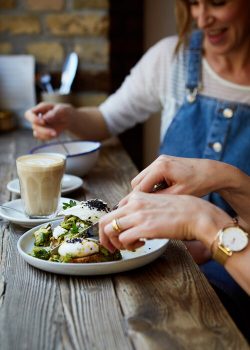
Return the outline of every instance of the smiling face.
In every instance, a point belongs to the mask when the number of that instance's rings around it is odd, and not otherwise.
[[[198,28],[204,31],[204,40],[205,49],[212,53],[226,55],[241,49],[250,46],[250,22],[249,18],[250,8],[250,0],[189,0],[191,15],[196,23]]]

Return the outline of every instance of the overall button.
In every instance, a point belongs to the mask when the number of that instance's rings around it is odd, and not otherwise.
[[[189,94],[188,96],[187,94],[187,100],[190,104],[191,103],[195,102],[196,98],[196,95]]]
[[[186,98],[187,100],[190,104],[195,102],[196,100],[197,95],[198,91],[198,89],[196,88],[192,88],[194,89],[187,89],[187,90],[186,94],[187,92]]]
[[[223,110],[223,115],[224,117],[230,119],[228,118],[232,118],[234,113],[232,109],[228,108],[227,108]]]
[[[214,151],[218,153],[219,152],[221,152],[222,148],[222,144],[220,142],[217,142],[213,143],[212,147]]]

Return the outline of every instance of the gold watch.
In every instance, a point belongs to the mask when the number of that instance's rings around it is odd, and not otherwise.
[[[218,232],[212,245],[212,251],[213,249],[212,255],[213,259],[220,263],[220,264],[224,265],[229,257],[233,255],[234,252],[239,252],[243,250],[247,247],[249,241],[248,237],[248,233],[243,230],[236,222],[233,226],[227,226],[222,229]]]

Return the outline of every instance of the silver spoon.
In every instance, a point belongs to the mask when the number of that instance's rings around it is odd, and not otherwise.
[[[66,155],[70,155],[70,153],[64,142],[58,137],[57,139],[58,143],[62,146],[66,154]],[[38,113],[38,115],[37,115],[39,119],[42,119],[43,117],[42,113]]]
[[[57,138],[57,140],[59,143],[63,148],[66,154],[66,155],[70,155],[70,153],[64,142],[61,140],[59,139],[61,138]]]

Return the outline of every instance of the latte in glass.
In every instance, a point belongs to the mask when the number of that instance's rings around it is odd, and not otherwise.
[[[23,201],[25,213],[27,215],[31,218],[51,218],[56,214],[61,192],[61,182],[64,172],[66,158],[62,155],[54,153],[41,153],[39,154],[35,154],[20,156],[16,161],[17,169],[20,185],[21,197]]]

